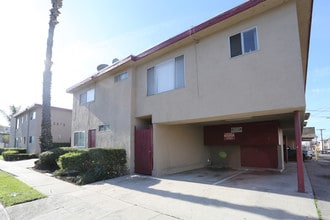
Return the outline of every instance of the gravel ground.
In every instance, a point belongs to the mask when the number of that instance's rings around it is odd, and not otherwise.
[[[317,159],[316,161],[314,157],[311,161],[305,161],[305,167],[309,176],[312,186],[314,194],[314,196],[317,201],[317,205],[320,212],[323,220],[330,220],[330,155],[320,154],[318,160]]]

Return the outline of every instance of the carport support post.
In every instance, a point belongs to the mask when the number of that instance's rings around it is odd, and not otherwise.
[[[297,168],[297,172],[298,188],[298,192],[305,192],[304,179],[303,157],[302,150],[302,140],[301,131],[300,112],[295,110],[294,115],[295,131],[296,149]]]

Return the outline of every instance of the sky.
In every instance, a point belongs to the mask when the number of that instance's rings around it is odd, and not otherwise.
[[[63,0],[63,6],[55,29],[53,50],[52,83],[52,106],[72,109],[72,95],[66,93],[66,89],[97,72],[96,67],[100,64],[111,64],[114,58],[122,59],[132,54],[136,55],[180,33],[244,2],[244,0],[208,0],[200,1],[182,0],[178,1],[170,0],[119,0]],[[1,5],[0,12],[0,95],[0,108],[8,113],[10,105],[19,106],[23,109],[36,103],[42,103],[42,76],[44,69],[44,62],[46,55],[46,46],[51,0],[4,0]],[[306,91],[306,111],[312,113],[307,125],[316,128],[316,134],[320,140],[320,133],[319,129],[323,129],[323,138],[330,138],[330,62],[328,53],[330,49],[329,37],[330,33],[330,0],[314,0],[314,4],[310,45],[307,86]],[[0,125],[7,125],[6,119],[0,116]]]

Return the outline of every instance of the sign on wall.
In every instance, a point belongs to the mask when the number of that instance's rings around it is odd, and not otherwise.
[[[224,133],[224,140],[235,140],[235,134],[233,133]]]
[[[231,133],[242,133],[242,127],[231,127]]]

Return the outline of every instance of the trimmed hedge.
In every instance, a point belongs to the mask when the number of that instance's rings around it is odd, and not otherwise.
[[[58,175],[63,176],[67,176],[71,174],[75,174],[73,178],[66,178],[77,184],[85,184],[116,177],[124,175],[127,173],[126,161],[126,151],[123,149],[114,149],[94,148],[86,151],[72,152],[63,155],[59,157],[58,165],[62,168],[57,172]]]
[[[69,152],[74,152],[79,150],[74,148],[68,147],[61,147],[59,148],[55,148],[48,151],[42,152],[39,156],[39,161],[38,159],[35,163],[35,167],[36,169],[45,170],[49,170],[54,171],[58,169],[59,169],[59,167],[57,163],[59,157]]]
[[[51,149],[63,147],[70,147],[71,145],[71,143],[54,143],[53,142],[52,147]]]
[[[18,151],[18,153],[26,153],[26,149],[24,148],[0,148],[0,154],[1,154],[6,151]]]
[[[60,156],[58,162],[58,164],[62,171],[73,170],[79,172],[85,172],[92,167],[89,155],[87,151],[78,151],[76,152],[70,152]]]
[[[20,154],[18,150],[7,150],[3,152],[2,155],[5,161],[14,161],[30,159],[37,158],[37,155],[35,154],[31,154],[21,153]]]

